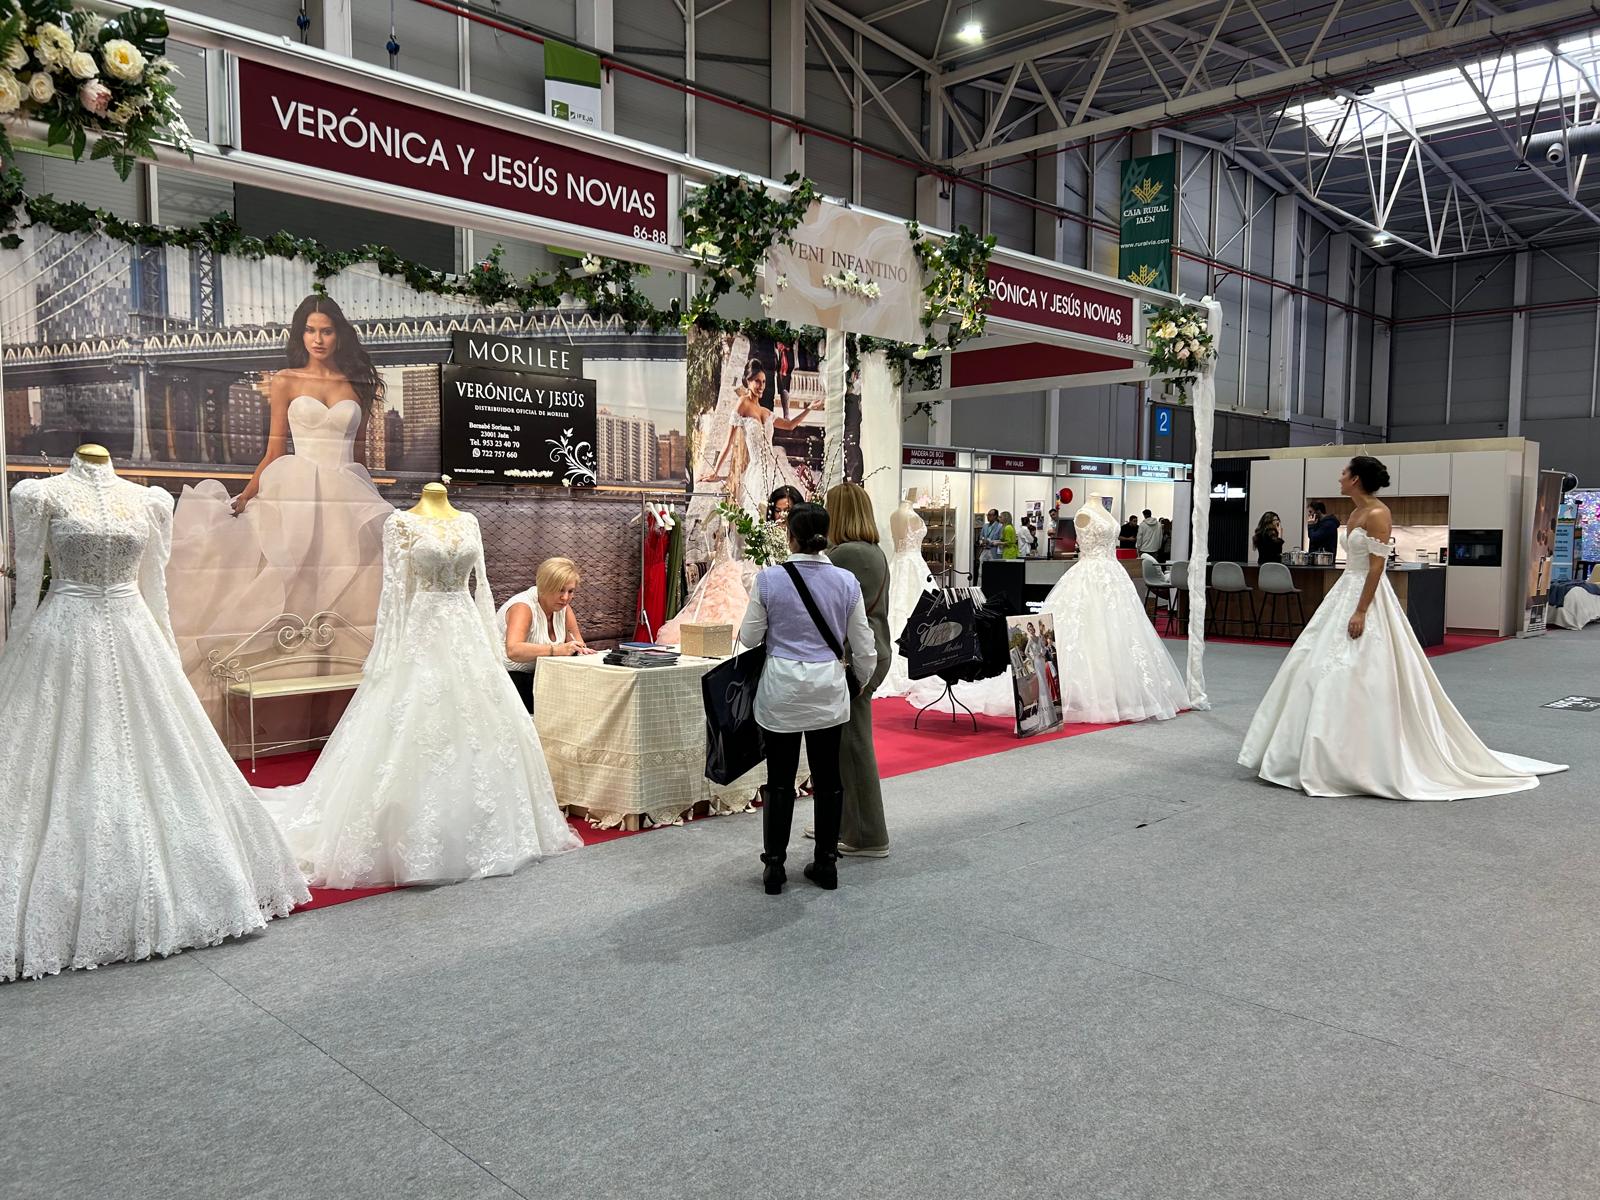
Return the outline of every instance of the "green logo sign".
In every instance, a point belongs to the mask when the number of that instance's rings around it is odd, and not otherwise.
[[[1121,164],[1121,224],[1118,274],[1123,280],[1165,291],[1172,291],[1172,250],[1175,225],[1174,218],[1176,164],[1174,153],[1128,159]]]

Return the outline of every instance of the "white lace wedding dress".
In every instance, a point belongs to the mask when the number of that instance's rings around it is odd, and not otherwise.
[[[1185,682],[1144,609],[1130,576],[1115,556],[1119,530],[1115,519],[1099,504],[1083,507],[1088,520],[1077,524],[1079,559],[1055,584],[1041,609],[1053,617],[1060,679],[1062,719],[1069,723],[1107,724],[1169,718],[1190,707]]]
[[[469,513],[441,519],[394,511],[383,529],[383,582],[375,641],[359,688],[304,784],[259,791],[314,884],[336,888],[452,882],[512,872],[538,857],[582,845],[556,805],[553,786],[537,734],[504,668],[477,519]]]
[[[883,682],[874,693],[874,699],[905,695],[913,688],[913,681],[909,678],[907,661],[897,648],[898,639],[923,592],[933,587],[934,582],[922,553],[926,532],[926,522],[913,510],[910,514],[905,537],[895,540],[894,554],[889,563],[888,606],[888,626],[891,646],[895,647],[890,668]]]
[[[111,467],[74,460],[63,476],[18,483],[12,492],[18,595],[10,638],[0,659],[0,964],[0,979],[43,976],[67,969],[170,954],[252,931],[310,898],[289,850],[220,742],[181,670],[170,630],[163,574],[171,530],[171,495],[119,479]],[[48,594],[39,602],[45,558],[52,568]]]
[[[220,693],[210,674],[209,652],[225,652],[279,615],[289,613],[304,619],[329,611],[366,637],[371,637],[381,583],[382,528],[393,507],[383,499],[353,451],[362,416],[360,405],[349,397],[327,406],[313,396],[300,395],[291,400],[287,412],[293,451],[274,460],[261,474],[258,493],[236,517],[226,488],[215,479],[184,488],[177,506],[168,575],[173,601],[172,622],[187,675],[211,712],[220,713]],[[359,658],[367,642],[348,637],[338,652]]]
[[[1290,651],[1252,720],[1238,760],[1265,780],[1320,797],[1372,796],[1400,800],[1451,800],[1511,793],[1536,787],[1539,775],[1563,771],[1567,767],[1489,750],[1460,715],[1442,689],[1386,577],[1381,578],[1360,639],[1348,636],[1348,624],[1357,607],[1372,554],[1387,555],[1388,545],[1373,542],[1361,528],[1348,531],[1346,571],[1324,599]]]

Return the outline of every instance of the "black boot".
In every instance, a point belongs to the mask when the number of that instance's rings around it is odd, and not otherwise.
[[[824,890],[835,890],[838,885],[836,864],[838,836],[842,814],[843,791],[836,791],[829,793],[817,793],[814,802],[815,832],[815,859],[803,869],[805,877]]]
[[[766,799],[763,808],[763,852],[760,859],[765,865],[763,881],[766,894],[779,895],[787,878],[784,866],[795,800],[794,788],[783,789],[769,784],[765,789]]]

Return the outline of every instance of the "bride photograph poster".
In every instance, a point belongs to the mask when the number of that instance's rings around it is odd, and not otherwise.
[[[575,311],[488,310],[470,299],[422,294],[362,263],[316,286],[309,265],[280,259],[249,260],[178,248],[140,248],[98,237],[32,230],[15,249],[0,251],[0,318],[7,445],[7,485],[47,472],[85,441],[108,447],[119,475],[169,490],[177,500],[167,587],[184,670],[220,730],[229,670],[293,651],[325,663],[326,671],[358,669],[370,643],[381,581],[381,524],[440,473],[440,367],[450,356],[452,328],[469,327],[504,337],[576,342],[598,402],[595,453],[599,485],[683,490],[688,476],[685,341],[681,333],[634,333]],[[639,575],[636,495],[577,495],[559,487],[455,487],[455,503],[480,515],[491,584],[505,595],[529,584],[542,558],[564,554],[584,563],[586,629],[592,638],[631,634]],[[345,697],[332,694],[306,705],[277,704],[271,722],[302,726],[307,738],[331,728]]]

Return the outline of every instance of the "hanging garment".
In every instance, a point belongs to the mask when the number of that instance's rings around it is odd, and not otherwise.
[[[665,622],[667,583],[667,557],[669,534],[661,525],[655,512],[650,512],[644,517],[647,527],[643,534],[642,573],[637,605],[638,617],[634,641],[653,643]]]

